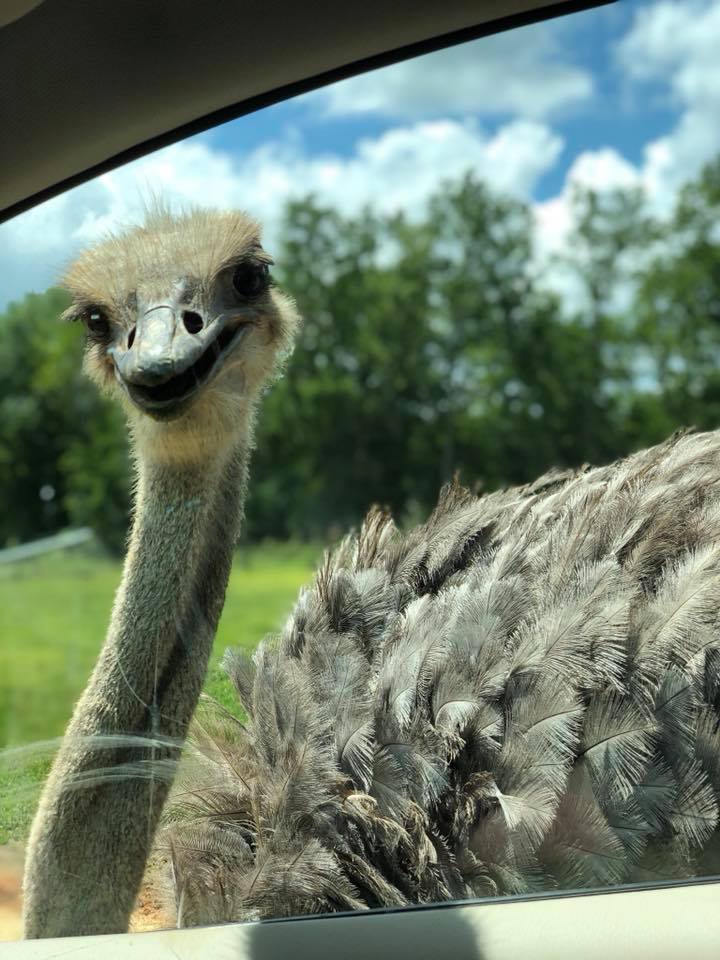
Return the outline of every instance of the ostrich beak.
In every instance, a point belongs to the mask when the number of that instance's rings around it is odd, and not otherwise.
[[[244,330],[246,326],[228,323],[227,318],[219,317],[208,325],[200,314],[166,303],[150,305],[138,318],[137,325],[123,344],[115,344],[108,351],[114,361],[117,378],[135,404],[150,415],[167,416],[181,412],[190,396],[208,380],[221,363],[225,355]]]

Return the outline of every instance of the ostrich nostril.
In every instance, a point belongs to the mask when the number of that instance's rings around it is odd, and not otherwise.
[[[191,311],[184,311],[182,316],[184,325],[187,331],[192,334],[198,333],[203,327],[203,321],[201,317],[198,313]]]
[[[128,336],[127,346],[128,350],[132,348],[135,338],[136,331],[136,327],[133,327],[130,332]]]

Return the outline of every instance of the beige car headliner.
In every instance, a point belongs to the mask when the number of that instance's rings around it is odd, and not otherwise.
[[[215,124],[345,76],[525,22],[599,5],[610,0],[577,0],[549,3],[545,0],[267,0],[251,3],[234,0],[0,0],[0,222],[104,170]]]

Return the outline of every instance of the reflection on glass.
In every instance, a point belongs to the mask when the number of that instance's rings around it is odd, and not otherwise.
[[[242,120],[250,146],[239,152],[231,125],[84,186],[3,227],[3,315],[0,319],[0,583],[3,639],[0,701],[0,939],[20,936],[20,877],[24,860],[26,933],[35,936],[208,923],[718,874],[718,793],[720,789],[719,438],[714,432],[669,436],[680,426],[717,426],[720,170],[702,71],[720,4],[707,2],[691,24],[678,8],[663,55],[646,40],[666,8],[643,2],[531,28],[359,78],[263,114],[331,138],[311,149],[294,140],[260,144],[263,118]],[[266,223],[263,238],[245,215],[181,211],[183,198],[218,207],[248,207]],[[513,55],[518,84],[494,103],[482,92]],[[44,287],[46,263],[68,260],[63,287],[21,297],[28,287]],[[167,201],[139,211],[137,181],[165,190]],[[673,108],[634,96],[674,91]],[[243,508],[245,543],[233,553]]]

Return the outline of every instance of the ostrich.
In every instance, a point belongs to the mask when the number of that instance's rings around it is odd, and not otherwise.
[[[86,371],[126,409],[137,472],[135,514],[125,565],[106,641],[45,787],[31,833],[25,879],[25,927],[27,937],[125,931],[153,845],[164,853],[179,925],[372,907],[713,873],[720,862],[720,433],[682,434],[610,466],[546,475],[534,484],[477,497],[454,482],[444,488],[428,522],[404,534],[377,508],[323,563],[278,637],[265,639],[252,657],[229,651],[224,662],[246,719],[207,701],[196,711],[239,529],[257,400],[291,346],[299,322],[291,301],[270,284],[258,226],[242,214],[195,211],[177,216],[157,208],[144,223],[85,250],[64,278],[74,302],[68,312],[87,327]]]

